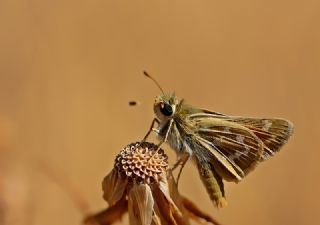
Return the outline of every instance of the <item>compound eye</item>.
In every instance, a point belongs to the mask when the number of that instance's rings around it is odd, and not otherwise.
[[[171,116],[173,114],[173,110],[171,105],[165,103],[161,105],[160,110],[163,115],[167,116]]]

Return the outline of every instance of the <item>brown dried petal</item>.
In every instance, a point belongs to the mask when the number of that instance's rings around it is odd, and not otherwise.
[[[93,215],[91,215],[86,218],[85,217],[84,224],[87,225],[110,225],[120,220],[125,212],[127,211],[128,204],[126,199],[124,198],[121,199],[121,200],[117,202],[112,206],[108,208],[107,209]]]
[[[172,206],[177,213],[181,215],[181,211],[179,209],[176,205],[171,196],[173,196],[174,195],[170,195],[170,191],[167,178],[166,177],[163,173],[158,184],[159,189],[161,190],[163,195],[165,196],[167,200]],[[175,196],[178,197],[178,193],[177,191]]]
[[[104,179],[102,183],[103,193],[104,191],[103,197],[109,204],[110,206],[114,204],[122,198],[125,193],[125,190],[127,186],[127,180],[122,178],[121,177],[117,170],[113,169]]]
[[[135,184],[137,185],[133,185],[133,186],[129,192],[128,197],[128,208],[130,225],[149,225],[151,224],[153,211],[154,201],[151,190],[149,186],[150,185],[142,184]]]
[[[164,225],[162,224],[161,224],[161,220],[157,213],[155,213],[153,213],[152,219],[152,223],[150,224],[155,225]],[[157,210],[155,209],[154,209],[154,212]],[[153,206],[156,207],[156,205]]]
[[[184,206],[184,207],[191,218],[201,224],[206,224],[210,223],[214,225],[221,225],[219,222],[214,219],[208,214],[199,209],[195,204],[186,198],[182,197],[182,202]]]
[[[162,184],[155,184],[152,186],[153,194],[155,201],[155,208],[154,206],[155,213],[160,219],[162,225],[172,225],[170,224],[179,225],[189,225],[189,222],[187,216],[183,214],[173,201],[169,194],[169,192],[166,180],[162,182],[160,183]]]

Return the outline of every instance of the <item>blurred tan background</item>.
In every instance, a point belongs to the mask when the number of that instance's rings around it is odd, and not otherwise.
[[[316,0],[297,1],[281,0],[205,1],[177,0],[138,0],[134,1],[112,0],[73,1],[0,0],[0,224],[21,225],[66,225],[79,224],[84,215],[67,191],[75,187],[79,194],[75,199],[83,199],[89,206],[89,211],[94,212],[108,206],[102,199],[101,181],[112,167],[115,155],[128,143],[140,140],[146,132],[153,117],[152,103],[159,91],[151,81],[142,77],[142,71],[146,70],[154,76],[167,91],[173,91],[194,105],[233,115],[264,117],[282,117],[292,120],[295,125],[295,134],[280,154],[261,165],[240,184],[226,183],[226,190],[229,206],[219,211],[213,207],[192,165],[188,165],[182,176],[180,190],[225,225],[251,225],[317,224],[320,206],[319,188],[320,152],[319,136],[320,132],[319,106],[320,60],[320,2]],[[129,100],[139,100],[142,104],[137,107],[128,107]],[[174,153],[169,147],[164,146],[173,161]]]

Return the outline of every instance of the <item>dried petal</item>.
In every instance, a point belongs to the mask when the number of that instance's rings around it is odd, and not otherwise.
[[[109,204],[110,206],[114,204],[122,198],[125,193],[125,190],[127,186],[127,181],[128,180],[121,178],[120,174],[115,170],[117,169],[113,169],[104,179],[102,183],[103,193],[104,191],[103,197]]]
[[[154,202],[151,190],[149,186],[150,185],[142,184],[135,184],[131,189],[128,195],[128,205],[129,217],[130,225],[149,225],[151,224],[153,211]]]
[[[209,215],[206,213],[200,210],[194,203],[187,199],[183,197],[182,196],[182,200],[184,207],[191,218],[199,223],[204,224],[208,224],[208,222],[215,225],[220,225],[220,223],[218,222]]]
[[[120,220],[125,212],[127,211],[127,207],[128,207],[127,201],[124,196],[124,198],[117,202],[112,206],[96,214],[88,216],[84,221],[84,224],[89,225],[111,225],[111,224]]]
[[[160,175],[160,180],[158,186],[159,188],[162,192],[166,198],[169,203],[171,204],[175,211],[177,211],[180,215],[181,213],[181,212],[177,206],[176,205],[172,198],[171,199],[169,187],[167,179],[163,174],[161,177]]]
[[[182,209],[183,207],[182,199],[180,195],[178,190],[177,185],[174,178],[171,170],[168,170],[167,172],[167,176],[168,186],[170,193],[170,197],[171,195],[172,199],[178,207],[178,208]]]
[[[188,225],[189,223],[187,216],[183,214],[183,208],[181,209],[178,208],[173,200],[170,196],[168,186],[167,179],[162,179],[162,180],[159,184],[155,184],[152,186],[153,194],[155,202],[155,214],[160,218],[161,222],[161,224],[165,224],[172,225],[170,224],[179,225]]]
[[[152,221],[152,225],[162,225],[164,224],[161,224],[161,220],[157,213],[153,213]],[[156,205],[155,206],[156,208]]]

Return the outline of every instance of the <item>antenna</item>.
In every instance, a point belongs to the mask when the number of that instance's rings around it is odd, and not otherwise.
[[[145,71],[143,71],[143,74],[147,77],[151,79],[157,86],[161,91],[163,95],[164,93],[164,91],[163,90],[157,81],[149,74]]]

